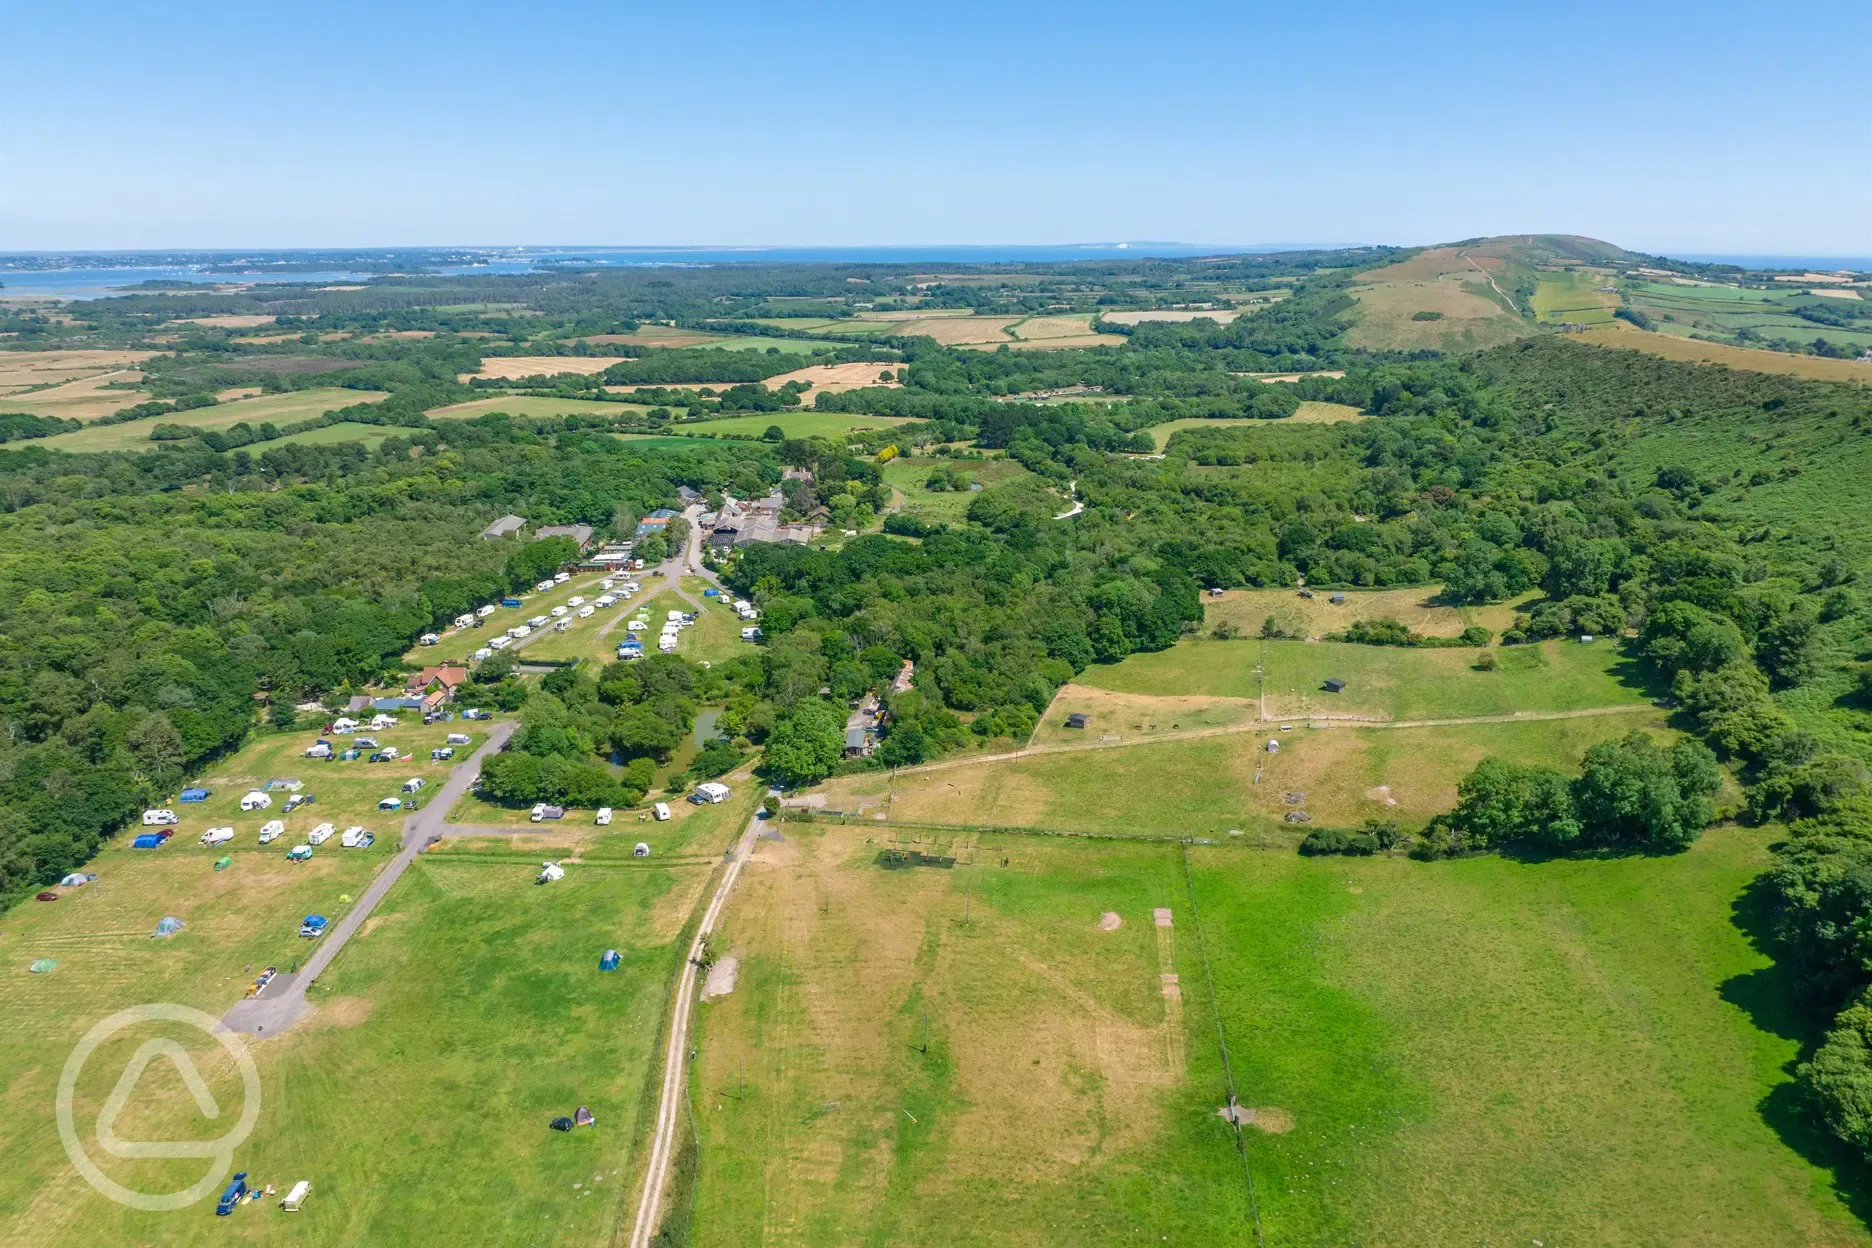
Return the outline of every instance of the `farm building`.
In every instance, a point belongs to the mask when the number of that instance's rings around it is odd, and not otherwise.
[[[481,533],[483,540],[493,540],[504,537],[519,535],[527,523],[526,519],[509,513],[489,524]]]
[[[590,525],[576,524],[577,525],[547,526],[536,529],[534,534],[536,541],[554,537],[568,537],[573,539],[582,554],[589,546],[594,532]]]

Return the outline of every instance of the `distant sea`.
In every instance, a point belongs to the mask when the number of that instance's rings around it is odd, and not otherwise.
[[[550,248],[490,248],[487,264],[439,266],[433,272],[452,276],[478,273],[519,274],[566,265],[589,267],[645,267],[706,266],[754,262],[781,262],[978,264],[1162,258],[1263,253],[1308,249],[1313,245],[1209,245],[1172,242],[1131,242],[1127,243],[1056,245],[838,247]],[[79,253],[71,253],[78,262],[69,268],[21,270],[0,268],[0,297],[34,296],[43,298],[88,299],[124,293],[121,288],[152,280],[241,283],[332,283],[365,281],[377,275],[339,270],[319,272],[205,272],[203,266],[84,267]],[[253,250],[228,254],[290,257],[308,252]]]
[[[1748,269],[1801,269],[1819,272],[1830,272],[1843,269],[1864,272],[1872,271],[1872,257],[1712,254],[1682,253],[1668,253],[1674,258],[1695,263],[1728,264]]]

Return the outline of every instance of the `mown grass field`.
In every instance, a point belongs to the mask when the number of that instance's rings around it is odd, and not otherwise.
[[[283,425],[321,415],[328,410],[383,400],[385,393],[332,387],[321,388],[243,399],[210,407],[109,425],[92,424],[82,429],[42,440],[38,445],[77,452],[149,449],[160,444],[150,441],[149,432],[158,424],[178,424],[205,430],[223,430],[245,421],[256,428],[263,422]],[[134,405],[145,396],[126,391],[111,410]]]
[[[491,640],[504,634],[509,629],[542,614],[549,617],[552,607],[566,605],[573,596],[583,597],[588,604],[604,591],[598,587],[603,579],[626,580],[643,574],[580,572],[550,591],[538,592],[529,589],[518,596],[522,605],[516,608],[498,607],[499,598],[493,599],[497,610],[479,626],[463,629],[447,628],[440,633],[437,645],[412,647],[404,656],[406,661],[423,666],[467,661],[477,649],[488,647]],[[622,600],[615,606],[576,622],[569,634],[549,633],[514,652],[518,661],[554,654],[547,647],[563,648],[577,644],[569,639],[573,634],[594,632],[616,611],[629,609],[629,600]]]
[[[1776,1130],[1797,1043],[1778,1024],[1785,1003],[1754,987],[1766,964],[1732,916],[1765,860],[1764,834],[1721,829],[1675,858],[1575,862],[1315,860],[1233,844],[1189,851],[1203,947],[1178,848],[986,836],[924,846],[958,854],[956,868],[882,869],[876,857],[890,834],[881,828],[786,824],[784,844],[761,844],[725,918],[717,950],[740,959],[735,991],[701,1007],[691,1093],[702,1147],[690,1242],[1391,1244],[1865,1244],[1868,1236],[1832,1188],[1837,1176]],[[1226,1095],[1216,1015],[1241,1103],[1258,1111],[1243,1136],[1262,1229],[1258,1239],[1232,1134],[1216,1113]]]
[[[509,1243],[582,1242],[610,1236],[625,1205],[642,1114],[653,1111],[644,1083],[677,954],[673,944],[711,866],[634,861],[618,836],[548,889],[532,886],[539,860],[507,846],[431,852],[414,865],[310,994],[318,1013],[291,1033],[251,1044],[263,1087],[259,1122],[234,1164],[282,1192],[300,1177],[314,1183],[305,1211],[285,1221],[269,1201],[219,1221],[209,1202],[174,1213],[134,1213],[93,1194],[67,1163],[51,1121],[51,1087],[75,1035],[120,1005],[169,999],[219,1013],[239,998],[247,963],[287,965],[309,948],[294,932],[307,910],[341,913],[335,894],[363,889],[361,862],[337,857],[258,871],[244,852],[224,874],[180,875],[183,859],[106,854],[98,883],[67,903],[9,916],[6,926],[52,951],[62,965],[49,976],[5,975],[6,1089],[19,1108],[0,1123],[14,1162],[0,1178],[0,1219],[10,1243],[295,1242],[323,1244],[441,1242]],[[189,1138],[199,1111],[160,1062],[141,1082],[119,1126],[129,1138]],[[79,1086],[79,1120],[87,1123],[144,1031],[97,1051]],[[203,1172],[203,1161],[111,1162],[116,1177],[178,1188]],[[178,912],[190,926],[169,941],[151,942],[143,931],[143,912]],[[546,1130],[548,1119],[588,1104],[599,1121],[568,1136]],[[239,1081],[202,1059],[220,1105],[240,1105]],[[613,947],[623,956],[618,972],[599,974],[598,956]],[[199,1056],[209,1052],[204,1036],[176,1033]]]
[[[1265,691],[1270,715],[1349,717],[1396,720],[1442,719],[1532,711],[1563,711],[1644,703],[1649,696],[1643,671],[1614,644],[1557,641],[1491,650],[1501,667],[1495,672],[1474,669],[1480,651],[1472,648],[1406,648],[1292,641],[1220,641],[1192,638],[1164,651],[1135,654],[1115,665],[1095,665],[1079,675],[1079,684],[1123,693],[1257,698]],[[1328,677],[1346,681],[1346,688],[1336,695],[1321,688]],[[1255,668],[1265,661],[1265,679]]]
[[[1299,409],[1292,416],[1276,421],[1266,421],[1220,418],[1182,418],[1149,428],[1158,450],[1163,451],[1175,433],[1185,429],[1223,426],[1241,428],[1266,428],[1296,424],[1317,424],[1364,420],[1366,416],[1354,406],[1320,401],[1303,401]]]
[[[590,400],[564,399],[519,395],[507,395],[467,401],[431,409],[426,413],[431,419],[472,418],[495,412],[501,412],[518,417],[549,417],[598,414],[615,417],[623,413],[642,413],[650,409],[645,405]]]
[[[1614,310],[1620,305],[1619,293],[1605,289],[1616,284],[1610,271],[1567,270],[1559,272],[1542,272],[1538,276],[1531,304],[1537,321],[1544,323],[1604,324],[1612,322]]]

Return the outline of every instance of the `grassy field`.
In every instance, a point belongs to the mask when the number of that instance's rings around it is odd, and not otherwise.
[[[957,869],[880,869],[872,829],[785,825],[783,844],[760,843],[714,944],[739,960],[735,991],[701,1006],[691,1087],[701,1162],[690,1242],[697,1245],[875,1243],[1248,1243],[1248,1197],[1230,1136],[1214,1114],[1220,1057],[1188,937],[1165,943],[1151,921],[1152,908],[1178,904],[1174,859],[1162,851],[997,841],[968,851]],[[1163,996],[1165,965],[1184,976],[1183,996]],[[1099,930],[1103,911],[1123,915],[1118,931]]]
[[[1559,272],[1543,272],[1539,274],[1531,304],[1537,320],[1542,323],[1604,324],[1612,322],[1614,310],[1621,304],[1617,291],[1607,291],[1615,283],[1609,272],[1586,270],[1567,270]]]
[[[1156,734],[1134,730],[1136,723],[1181,723],[1183,710],[1135,696],[1094,701],[1089,710],[1122,702],[1126,718],[1092,724],[1085,737],[1115,736],[1130,743],[1113,748],[1042,752],[1011,760],[979,761],[890,776],[870,772],[826,782],[825,807],[916,822],[993,827],[1028,827],[1119,836],[1224,836],[1231,827],[1295,843],[1303,829],[1284,823],[1289,810],[1304,810],[1315,824],[1349,828],[1368,818],[1394,818],[1414,828],[1454,805],[1456,782],[1488,754],[1570,770],[1590,745],[1641,727],[1667,737],[1663,714],[1639,705],[1626,712],[1583,717],[1431,727],[1299,726],[1282,733],[1278,724],[1222,735],[1133,743]],[[1281,741],[1281,752],[1270,756],[1262,747],[1270,737]],[[1238,722],[1252,722],[1252,704],[1246,704]],[[1048,716],[1064,717],[1060,704]]]
[[[1763,834],[1722,829],[1676,858],[1526,864],[1504,861],[1310,860],[1233,845],[1190,850],[1201,936],[1177,849],[989,836],[925,848],[958,856],[955,869],[882,869],[880,828],[786,824],[784,844],[761,844],[726,916],[717,949],[739,959],[735,991],[702,1007],[691,1089],[702,1158],[690,1242],[1403,1244],[1865,1244],[1867,1235],[1831,1188],[1835,1177],[1774,1128],[1796,1045],[1751,981],[1766,965],[1731,916],[1765,859]],[[1240,1102],[1258,1112],[1244,1139],[1264,1240],[1258,1240],[1232,1135],[1216,1114],[1227,1092],[1217,1040],[1218,1014]]]
[[[487,647],[492,639],[538,615],[548,615],[554,606],[568,604],[570,597],[583,596],[588,603],[604,592],[598,587],[603,579],[616,579],[619,583],[642,574],[619,574],[614,578],[605,573],[581,572],[546,592],[527,591],[518,596],[522,605],[516,608],[499,607],[481,626],[458,630],[452,628],[441,632],[437,645],[412,647],[404,656],[406,661],[429,667],[450,661],[467,661],[476,649]],[[602,609],[583,620],[574,619],[574,628],[567,634],[550,634],[514,652],[522,662],[529,657],[562,657],[555,651],[579,645],[579,634],[590,635],[616,612],[629,609],[626,599],[607,611]]]
[[[281,1190],[306,1177],[315,1192],[302,1213],[283,1225],[269,1202],[222,1222],[203,1204],[178,1213],[133,1213],[90,1192],[66,1161],[48,1110],[60,1067],[77,1034],[118,1007],[149,1001],[181,1001],[218,1014],[240,997],[249,965],[289,965],[309,948],[295,933],[306,912],[343,913],[338,894],[361,892],[368,870],[363,857],[331,855],[289,870],[243,850],[227,873],[171,849],[139,858],[112,850],[98,864],[103,879],[66,901],[7,916],[8,939],[61,961],[52,975],[4,977],[5,1087],[17,1110],[0,1121],[13,1163],[0,1178],[0,1222],[14,1243],[191,1243],[209,1240],[333,1244],[441,1241],[514,1244],[609,1238],[627,1201],[648,1069],[682,925],[711,866],[632,860],[632,832],[595,844],[550,890],[532,887],[539,859],[506,844],[453,842],[416,863],[310,994],[318,1013],[287,1036],[252,1043],[262,1089],[260,1118],[235,1165]],[[119,1129],[131,1138],[186,1138],[198,1111],[160,1062],[140,1084]],[[137,1031],[94,1055],[77,1090],[81,1124],[123,1068]],[[180,1188],[206,1168],[200,1160],[112,1162],[108,1172],[121,1180]],[[180,1032],[222,1106],[241,1104],[240,1085],[207,1059],[203,1036]],[[583,1104],[593,1108],[598,1125],[566,1136],[546,1130],[547,1120]],[[145,934],[162,912],[184,916],[188,928],[162,943]],[[623,955],[618,973],[598,974],[598,956],[610,947]]]
[[[1501,669],[1490,673],[1473,669],[1479,651],[1467,647],[1424,649],[1294,641],[1216,640],[1187,639],[1164,651],[1135,654],[1116,664],[1088,667],[1079,683],[1116,692],[1163,696],[1185,695],[1254,698],[1263,694],[1259,663],[1266,661],[1265,688],[1270,715],[1346,717],[1404,720],[1455,718],[1525,711],[1561,711],[1644,703],[1649,696],[1639,667],[1614,645],[1555,641],[1493,650]],[[1346,681],[1346,688],[1336,695],[1320,688],[1329,677]]]
[[[431,409],[426,413],[431,419],[472,418],[496,411],[519,417],[550,417],[577,414],[602,414],[613,417],[623,413],[641,413],[649,410],[648,406],[592,400],[564,399],[519,395],[511,395],[478,399]]]
[[[749,335],[717,334],[657,325],[646,325],[629,334],[588,335],[580,341],[600,345],[615,345],[628,344],[643,347],[678,347],[765,351],[771,348],[785,354],[807,355],[826,348],[824,342],[810,340]]]
[[[1225,591],[1221,597],[1203,596],[1205,628],[1227,622],[1249,635],[1258,634],[1269,615],[1283,616],[1301,624],[1309,638],[1344,630],[1352,621],[1395,618],[1420,635],[1455,638],[1470,624],[1479,624],[1498,634],[1511,624],[1516,603],[1476,607],[1446,605],[1439,601],[1436,587],[1381,590],[1347,590],[1345,605],[1332,605],[1329,591],[1318,591],[1313,598],[1302,598],[1293,589],[1241,589]]]
[[[1159,451],[1163,451],[1173,435],[1184,429],[1224,426],[1239,428],[1267,428],[1297,424],[1334,423],[1365,420],[1365,415],[1354,406],[1320,401],[1304,401],[1293,415],[1277,421],[1267,421],[1221,418],[1182,418],[1149,428]]]
[[[346,442],[360,442],[370,449],[375,449],[384,439],[397,431],[395,427],[371,425],[347,421],[304,432],[287,435],[277,439],[249,444],[250,454],[285,445],[330,445]]]
[[[859,430],[881,430],[908,422],[903,418],[830,412],[808,409],[793,412],[763,413],[712,420],[680,426],[687,432],[703,437],[710,433],[762,435],[768,427],[778,425],[789,437],[836,436]]]
[[[1360,306],[1346,340],[1349,345],[1374,349],[1432,348],[1465,353],[1509,341],[1529,333],[1531,328],[1493,293],[1482,270],[1466,261],[1461,251],[1479,249],[1430,248],[1406,261],[1361,275],[1351,289]],[[1440,319],[1418,321],[1413,319],[1416,312],[1439,312]],[[1476,263],[1498,269],[1499,261],[1484,255]]]
[[[899,457],[883,467],[884,481],[903,493],[906,499],[899,511],[930,523],[962,523],[974,491],[929,491],[925,484],[935,469],[945,465],[986,487],[1033,476],[1024,466],[1013,460],[1001,458],[972,461],[961,461],[932,457]]]
[[[640,840],[650,845],[654,862],[675,859],[715,862],[746,826],[766,788],[744,767],[719,778],[733,789],[733,797],[719,804],[693,804],[661,788],[662,779],[686,766],[695,751],[688,744],[659,775],[659,787],[651,791],[640,807],[614,812],[615,821],[609,830],[596,827],[593,811],[571,810],[563,821],[531,825],[528,807],[508,809],[467,794],[451,813],[449,824],[457,827],[514,829],[519,835],[494,838],[479,836],[444,837],[444,846],[452,851],[513,854],[531,861],[600,858],[628,858],[633,845]],[[653,802],[666,802],[673,816],[667,821],[655,821],[650,814]]]
[[[384,392],[358,391],[331,386],[282,394],[266,395],[184,412],[108,425],[95,425],[42,440],[38,445],[75,452],[148,449],[159,444],[149,441],[150,430],[160,423],[179,424],[206,430],[223,430],[243,421],[256,427],[264,422],[282,425],[318,416],[331,409],[379,401],[387,396]],[[141,397],[130,393],[116,407],[130,406]]]

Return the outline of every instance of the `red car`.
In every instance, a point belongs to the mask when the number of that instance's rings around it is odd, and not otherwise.
[[[36,895],[36,900],[43,902],[51,902],[59,899],[59,894],[49,891],[42,891]]]

